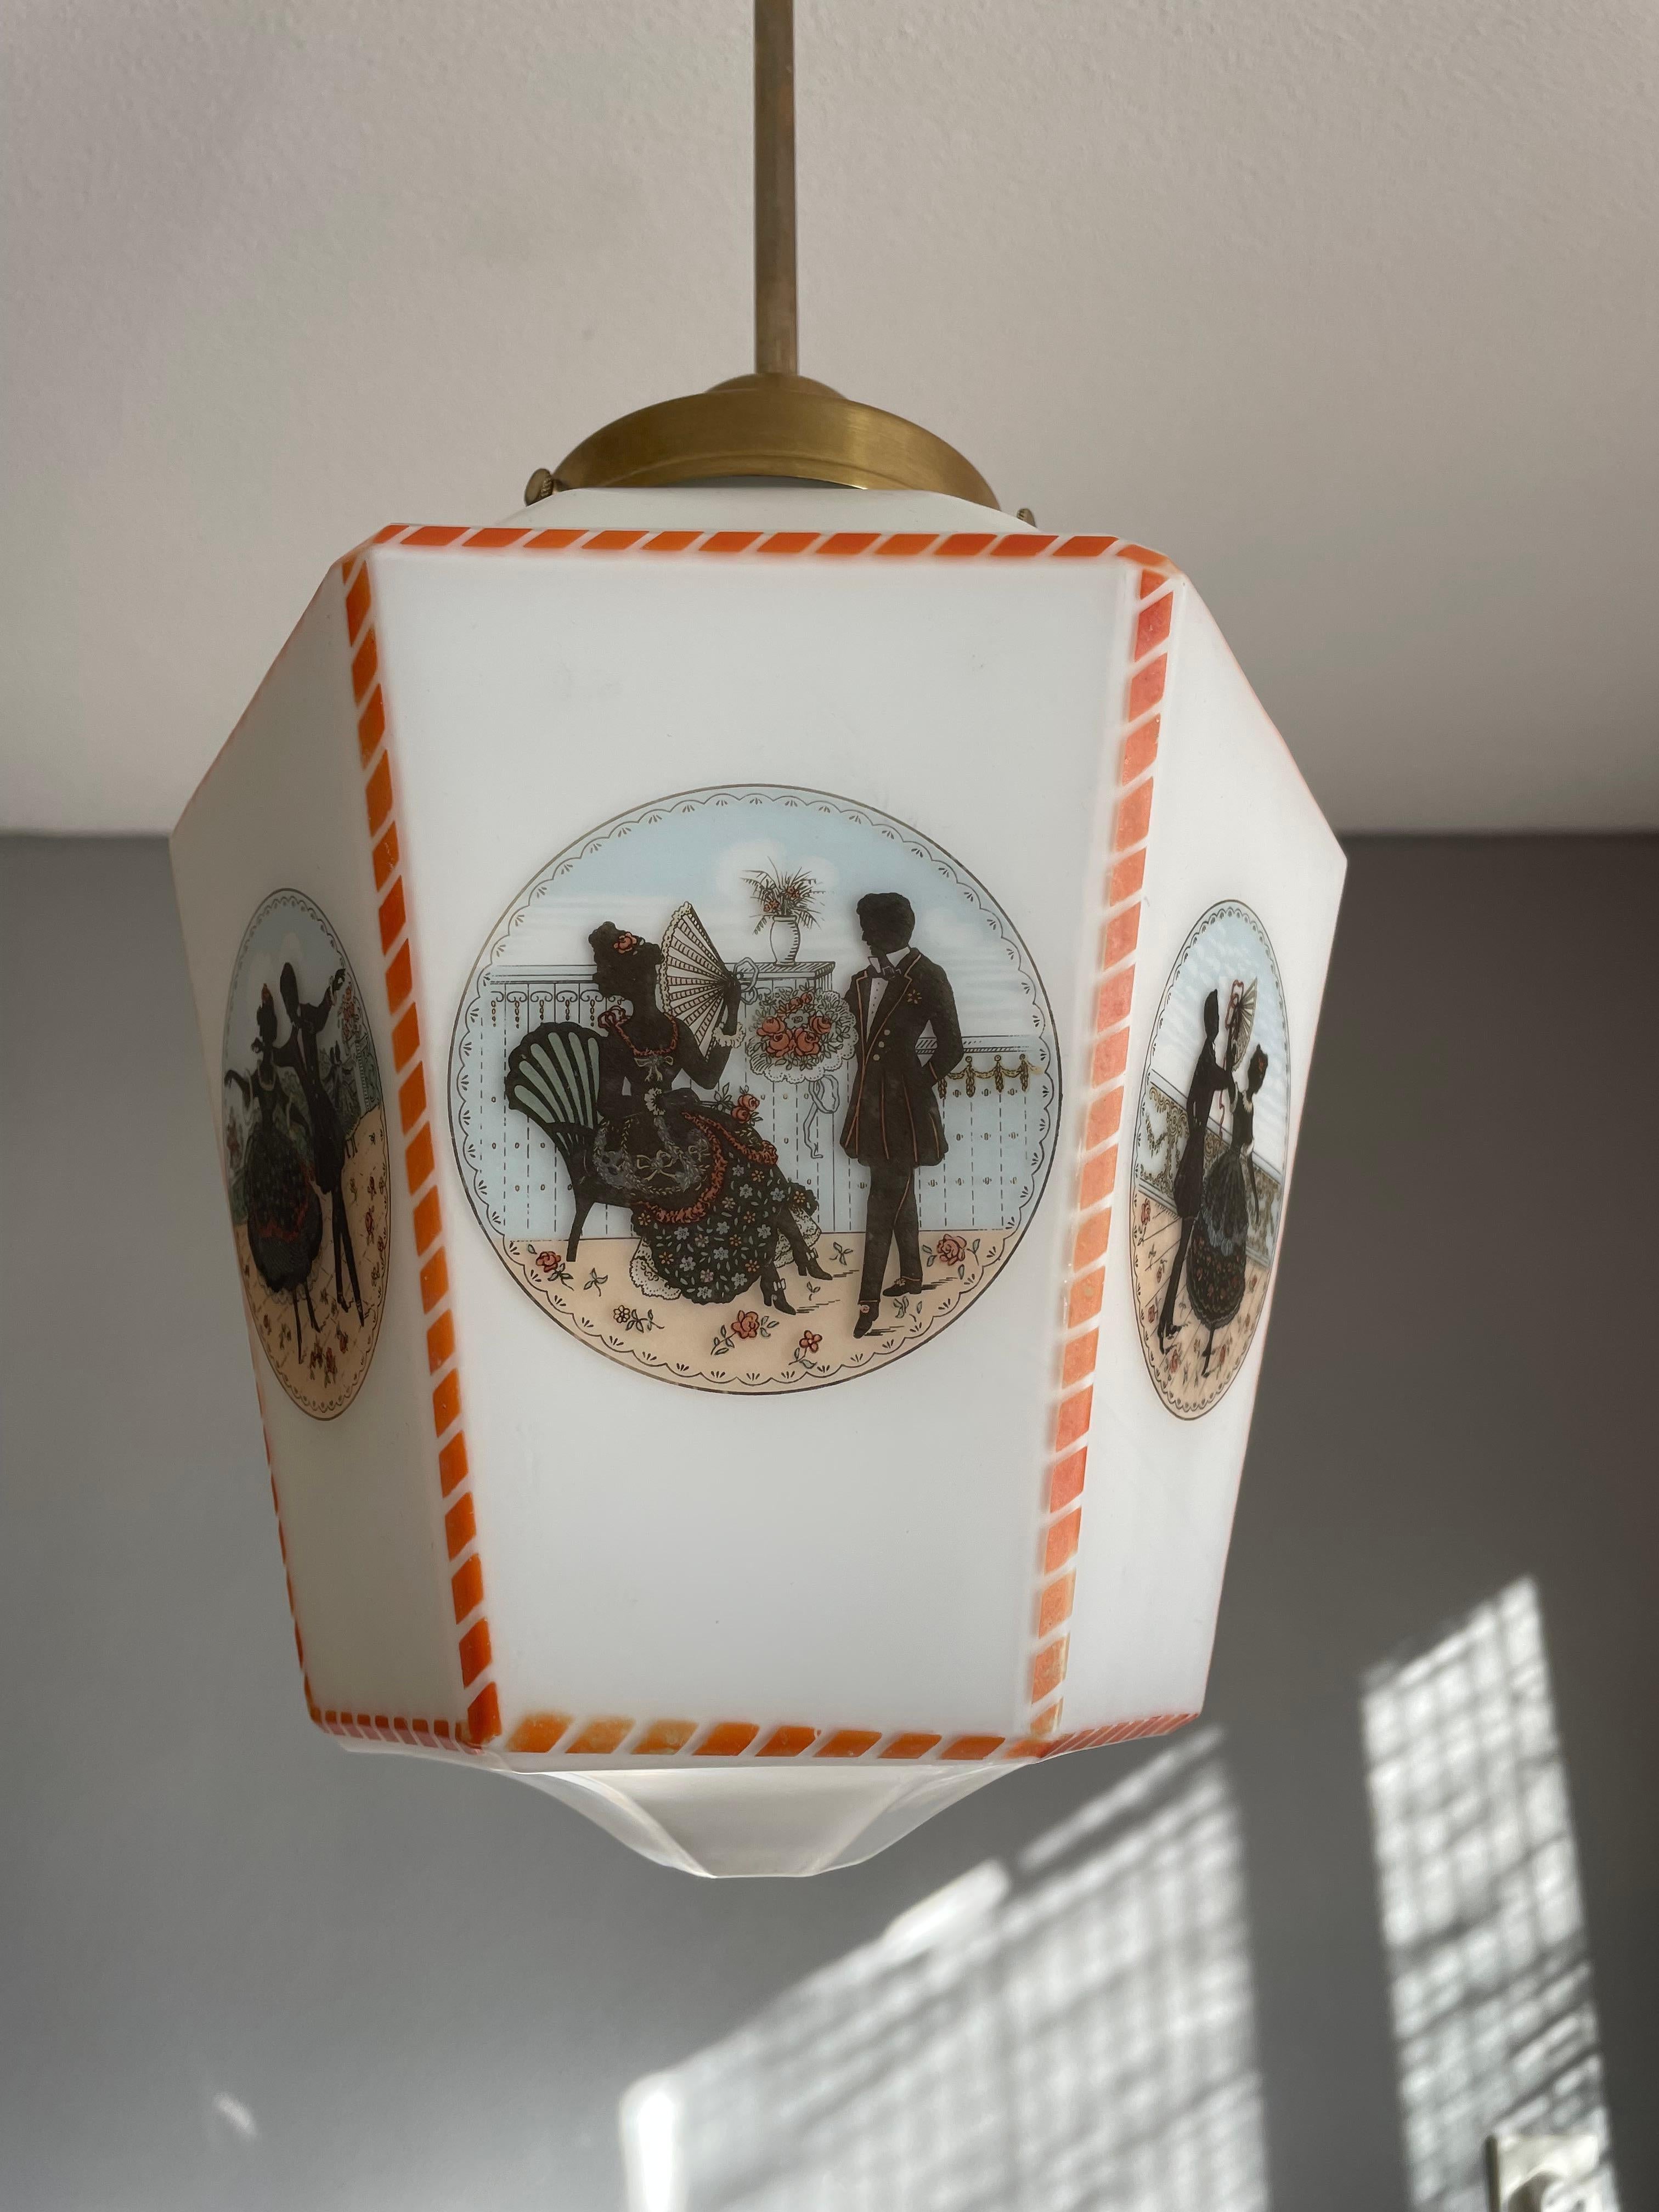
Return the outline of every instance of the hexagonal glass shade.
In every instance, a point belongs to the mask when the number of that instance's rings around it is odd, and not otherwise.
[[[1104,535],[1051,537],[931,495],[690,488],[563,495],[500,527],[392,527],[331,570],[174,833],[173,855],[310,1713],[343,1741],[495,1765],[568,1798],[649,1856],[708,1872],[805,1872],[865,1856],[958,1795],[1036,1757],[1171,1729],[1199,1711],[1344,862],[1329,831],[1191,585],[1158,554]]]

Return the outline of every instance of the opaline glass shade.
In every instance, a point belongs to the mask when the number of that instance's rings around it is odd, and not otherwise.
[[[1328,830],[1191,585],[1158,553],[1103,535],[1053,537],[937,495],[731,486],[562,495],[501,526],[393,527],[332,568],[174,834],[173,854],[309,1711],[343,1742],[498,1767],[564,1797],[649,1856],[708,1873],[809,1872],[866,1856],[967,1790],[1039,1758],[1175,1728],[1200,1711],[1343,864]]]

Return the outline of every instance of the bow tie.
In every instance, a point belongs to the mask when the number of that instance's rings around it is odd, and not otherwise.
[[[883,957],[872,963],[868,972],[872,977],[890,981],[898,980],[901,971],[890,962]]]

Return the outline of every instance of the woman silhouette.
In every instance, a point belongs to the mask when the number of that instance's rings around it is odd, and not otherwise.
[[[1234,1319],[1242,1304],[1247,1274],[1247,1242],[1252,1218],[1261,1216],[1261,1203],[1253,1154],[1254,1103],[1267,1070],[1268,1054],[1259,1044],[1250,1057],[1242,1091],[1229,1074],[1227,1089],[1233,1112],[1231,1143],[1207,1173],[1188,1263],[1188,1293],[1194,1315],[1209,1330],[1202,1370],[1207,1375],[1215,1331]]]
[[[262,989],[258,1012],[252,1077],[234,1068],[224,1071],[224,1084],[235,1086],[256,1116],[245,1151],[242,1171],[246,1231],[251,1255],[262,1279],[275,1294],[288,1293],[292,1299],[297,1348],[303,1354],[303,1336],[299,1317],[299,1292],[303,1288],[313,1334],[320,1334],[309,1292],[309,1276],[322,1242],[320,1200],[288,1126],[294,1111],[275,1062],[276,1009],[268,988]]]
[[[739,984],[732,977],[722,1008],[724,1024],[707,1050],[657,1002],[660,947],[606,923],[591,933],[598,989],[619,1002],[599,1017],[599,1126],[593,1162],[605,1183],[629,1208],[656,1271],[673,1287],[697,1304],[717,1304],[734,1300],[758,1279],[766,1304],[791,1313],[775,1257],[781,1237],[801,1274],[829,1280],[807,1246],[795,1214],[812,1208],[811,1195],[781,1174],[776,1152],[731,1113],[675,1081],[681,1073],[705,1089],[720,1083],[734,1038]]]
[[[360,1322],[365,1319],[357,1270],[341,1183],[346,1157],[345,1138],[338,1115],[323,1078],[319,1039],[331,1014],[335,993],[344,986],[344,969],[337,969],[321,1000],[312,1006],[301,1003],[295,970],[291,963],[284,963],[278,983],[290,1024],[290,1034],[273,1055],[278,1063],[292,1069],[299,1079],[311,1127],[313,1174],[319,1190],[330,1196],[337,1309],[343,1313],[346,1303],[341,1271],[343,1255]]]

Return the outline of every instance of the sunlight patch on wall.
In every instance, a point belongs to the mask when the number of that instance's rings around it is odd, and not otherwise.
[[[793,1988],[732,2035],[628,2092],[620,2115],[632,2212],[897,2212],[926,2204],[931,2212],[1053,2212],[1067,2205],[1109,2205],[1115,2212],[1266,2212],[1265,2161],[1237,1814],[1214,1731],[1159,1756],[1030,1845],[1012,1872],[990,1861],[908,1909],[882,1936]]]
[[[1616,2208],[1600,2052],[1572,1830],[1536,1588],[1523,1579],[1480,1607],[1432,1643],[1374,1669],[1364,1686],[1364,1719],[1378,1881],[1390,1983],[1407,2164],[1415,2212],[1485,2212],[1480,2148],[1488,2133],[1595,2130],[1604,2145],[1601,2205]]]

